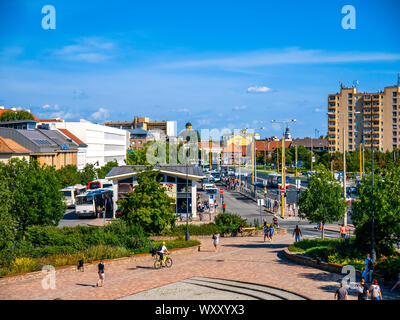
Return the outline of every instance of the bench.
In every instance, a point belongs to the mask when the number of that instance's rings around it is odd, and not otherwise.
[[[243,236],[245,235],[246,232],[246,235],[249,235],[251,236],[255,234],[256,230],[256,228],[254,227],[245,227],[241,229],[242,231],[238,233],[242,234],[240,235]]]

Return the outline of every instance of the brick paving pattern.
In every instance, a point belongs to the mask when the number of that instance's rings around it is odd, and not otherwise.
[[[171,269],[153,270],[154,259],[150,256],[138,261],[126,259],[110,264],[105,261],[105,287],[94,287],[98,279],[96,264],[85,268],[85,272],[78,272],[74,267],[57,273],[56,284],[56,289],[43,290],[42,285],[42,279],[26,279],[22,277],[14,279],[0,279],[0,299],[82,299],[87,300],[116,299],[193,277],[206,277],[257,283],[283,289],[302,295],[311,299],[323,299],[332,300],[341,275],[324,271],[310,267],[298,265],[281,258],[280,251],[294,240],[289,234],[276,236],[273,243],[263,243],[263,236],[221,238],[219,252],[215,253],[211,237],[199,238],[202,243],[201,251],[190,250],[180,254],[174,252],[171,256],[174,263]],[[384,298],[400,298],[398,294],[390,294],[384,289]],[[348,299],[357,299],[353,294]]]

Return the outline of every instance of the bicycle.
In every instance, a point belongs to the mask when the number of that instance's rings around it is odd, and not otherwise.
[[[165,261],[164,266],[161,262],[161,260],[157,254],[155,256],[154,267],[155,269],[159,269],[163,267],[171,268],[170,267],[172,266],[173,262],[171,258],[170,259],[169,254],[165,254]]]

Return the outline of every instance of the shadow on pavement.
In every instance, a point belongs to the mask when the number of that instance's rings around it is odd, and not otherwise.
[[[144,266],[136,266],[136,269],[154,269],[154,267]]]
[[[256,248],[275,249],[281,249],[287,247],[287,245],[283,244],[278,244],[263,242],[261,242],[257,244],[230,244],[222,245],[223,247],[227,247],[246,248]]]
[[[96,285],[90,284],[85,284],[77,283],[76,285],[88,287],[96,287]]]

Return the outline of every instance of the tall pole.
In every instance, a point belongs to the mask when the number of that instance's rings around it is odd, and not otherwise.
[[[185,240],[187,241],[191,240],[190,239],[188,224],[188,210],[189,206],[188,201],[188,166],[188,160],[186,157],[186,235]],[[193,202],[193,199],[192,200]]]
[[[283,132],[282,143],[282,172],[281,176],[282,182],[281,187],[285,190],[286,190],[285,167],[285,135]],[[284,210],[285,206],[284,193],[281,192],[281,213],[282,219],[284,216]],[[282,126],[285,127],[285,126],[286,125]]]
[[[312,137],[310,138],[311,140],[311,172],[313,168],[313,160],[312,162],[313,158],[313,146]]]
[[[362,179],[362,170],[363,172],[362,167],[362,146],[360,143],[359,150],[359,155],[360,169],[359,167],[360,171],[360,179]]]
[[[212,153],[211,149],[212,151],[211,142],[211,138],[210,136],[209,143],[209,154],[210,168],[210,172],[212,169]]]
[[[374,216],[374,155],[373,136],[373,132],[372,123],[373,119],[372,108],[372,102],[371,105],[371,120],[370,124],[371,132],[371,164],[372,168],[371,170],[372,184],[371,205],[371,244],[372,242],[371,255],[372,259],[375,263],[376,259],[375,244],[375,237]]]
[[[297,145],[295,145],[295,177],[299,176],[298,175],[298,170],[297,172],[298,168],[297,170],[298,158],[297,149]]]
[[[345,138],[345,114],[341,115],[343,116],[343,184],[344,200],[347,201],[346,186],[346,157]],[[344,216],[344,226],[347,226],[347,209]]]

